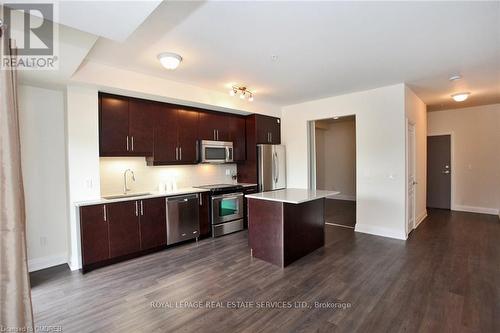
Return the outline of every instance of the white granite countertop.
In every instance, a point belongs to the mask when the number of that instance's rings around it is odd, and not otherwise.
[[[290,188],[285,189],[251,194],[246,195],[247,198],[257,199],[264,200],[289,203],[298,204],[319,199],[324,198],[328,196],[332,196],[341,193],[336,191],[316,190],[304,189]]]
[[[137,200],[155,198],[161,197],[165,197],[195,193],[208,192],[209,190],[198,188],[189,187],[187,188],[180,188],[175,191],[167,192],[150,191],[145,195],[141,195],[142,192],[137,195],[138,196],[133,196],[134,193],[129,193],[130,196],[110,199],[102,198],[91,200],[85,201],[75,202],[75,206],[79,207],[84,206],[104,204],[108,204],[116,202],[120,202]]]

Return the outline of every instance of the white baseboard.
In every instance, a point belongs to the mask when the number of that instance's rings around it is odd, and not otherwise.
[[[355,231],[358,232],[375,235],[380,236],[397,239],[404,240],[408,239],[404,232],[397,231],[397,230],[380,227],[370,225],[362,224],[357,223],[355,226]]]
[[[425,211],[421,213],[416,219],[416,221],[414,229],[417,229],[421,222],[428,216],[427,214],[427,210],[423,210]]]
[[[500,214],[499,209],[482,207],[473,206],[461,205],[454,205],[452,208],[453,211],[457,211],[468,212],[485,214],[494,215],[498,215]]]
[[[28,259],[28,268],[29,272],[37,271],[43,269],[59,265],[64,264],[68,262],[68,257],[66,253],[62,253],[64,254],[60,254],[51,256],[42,257],[40,258]]]
[[[327,199],[334,199],[341,200],[352,201],[356,201],[356,196],[354,195],[340,194],[336,194],[338,195],[327,196]]]

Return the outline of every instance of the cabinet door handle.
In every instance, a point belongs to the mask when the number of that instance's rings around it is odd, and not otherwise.
[[[143,203],[142,199],[140,202],[141,206],[140,205],[141,216],[145,215],[144,214]]]
[[[179,160],[182,160],[182,147],[179,147]]]
[[[135,213],[137,217],[138,215],[138,203],[139,202],[135,201]]]
[[[179,159],[178,156],[178,147],[176,147],[176,155],[175,159],[178,160]]]
[[[126,150],[129,151],[129,137],[127,134],[126,139]]]
[[[131,136],[131,150],[134,151],[134,136]]]
[[[219,140],[219,130],[216,130],[217,136],[217,140]]]
[[[107,219],[106,205],[103,205],[103,214],[104,220],[106,223]]]
[[[202,193],[199,193],[199,205],[202,206],[203,206],[203,204]]]
[[[273,141],[272,137],[272,133],[270,133],[270,143],[274,142]]]
[[[214,128],[213,133],[214,141],[217,140],[216,137],[216,131]]]

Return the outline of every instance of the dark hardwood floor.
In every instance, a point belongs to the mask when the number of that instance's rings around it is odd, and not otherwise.
[[[325,222],[347,227],[354,228],[356,221],[356,201],[344,200],[331,199],[327,198],[325,201]]]
[[[428,217],[406,242],[358,233],[347,228],[326,226],[326,246],[282,269],[249,256],[246,232],[189,244],[93,271],[85,275],[61,267],[32,273],[32,294],[36,325],[60,325],[64,332],[314,332],[500,332],[500,222],[497,216],[431,210]],[[307,307],[277,308],[246,307],[228,308],[225,302],[259,302],[273,301],[306,302]],[[224,302],[219,308],[176,308],[175,301],[200,302]],[[340,308],[317,308],[315,302],[330,302]],[[150,302],[164,302],[161,308],[153,308]]]

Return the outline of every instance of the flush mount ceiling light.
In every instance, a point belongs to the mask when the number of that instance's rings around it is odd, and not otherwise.
[[[241,99],[245,99],[248,98],[248,101],[252,102],[254,100],[253,93],[250,91],[245,87],[232,86],[231,90],[230,88],[229,94],[230,96],[234,96],[238,95]]]
[[[163,52],[158,55],[158,58],[160,62],[166,69],[173,70],[177,68],[182,60],[181,56],[177,54],[168,52]]]
[[[470,93],[471,92],[463,92],[459,93],[456,93],[451,95],[451,96],[456,102],[460,102],[464,101],[469,97]]]
[[[453,82],[454,81],[460,80],[462,77],[461,75],[457,74],[455,75],[453,75],[449,77],[449,81]]]

